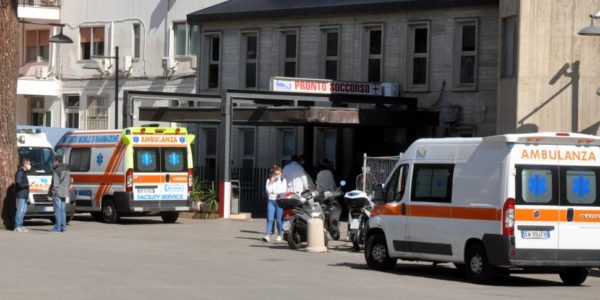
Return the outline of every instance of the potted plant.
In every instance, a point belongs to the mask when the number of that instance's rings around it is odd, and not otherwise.
[[[219,209],[218,192],[213,181],[210,188],[207,191],[203,192],[203,202],[201,206],[202,208],[201,210],[203,214],[203,218],[207,219],[211,219],[218,218],[218,207]]]
[[[201,188],[201,182],[199,178],[194,178],[192,188],[191,194],[190,195],[194,203],[194,207],[193,210],[197,212],[200,212],[203,201],[204,194]]]

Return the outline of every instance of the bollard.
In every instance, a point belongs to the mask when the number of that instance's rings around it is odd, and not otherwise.
[[[319,218],[312,218],[308,220],[307,227],[307,246],[306,250],[309,252],[327,252],[327,248],[325,245],[325,237],[323,220]]]

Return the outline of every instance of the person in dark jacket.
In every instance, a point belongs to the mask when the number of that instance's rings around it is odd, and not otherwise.
[[[15,223],[14,232],[27,232],[30,231],[23,226],[23,220],[27,209],[27,205],[29,194],[29,188],[33,183],[30,184],[26,173],[31,169],[31,163],[29,159],[23,159],[21,167],[19,166],[15,175],[16,195],[16,205],[17,209],[15,217]]]
[[[53,200],[54,208],[55,222],[52,232],[65,232],[67,228],[66,221],[66,203],[69,196],[70,180],[70,173],[61,156],[55,156],[54,167],[49,195]]]

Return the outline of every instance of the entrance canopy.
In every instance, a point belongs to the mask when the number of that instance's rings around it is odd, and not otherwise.
[[[418,111],[415,98],[350,95],[343,95],[337,94],[331,95],[264,91],[228,90],[226,94],[232,101],[232,123],[238,125],[268,126],[273,125],[304,126],[366,126],[389,127],[405,127],[416,128],[438,125],[439,111]],[[186,101],[194,98],[195,104],[188,107],[140,107],[138,112],[140,121],[165,122],[210,123],[221,123],[222,111],[220,104],[215,102],[215,96],[197,95],[191,94],[186,96]],[[156,93],[157,98],[161,96],[167,97],[184,96],[179,94]],[[359,104],[358,107],[343,107],[349,104]],[[135,95],[136,91],[128,91],[128,95]]]

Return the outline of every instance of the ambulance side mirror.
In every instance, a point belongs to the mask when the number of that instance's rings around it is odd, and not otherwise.
[[[383,184],[379,184],[375,186],[374,196],[373,198],[373,202],[378,203],[383,203],[384,201],[384,197]]]

